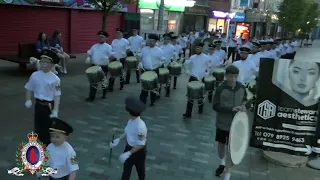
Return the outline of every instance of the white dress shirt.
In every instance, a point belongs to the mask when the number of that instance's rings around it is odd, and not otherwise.
[[[211,68],[212,69],[219,67],[225,62],[220,60],[222,59],[215,53],[212,54],[208,53],[207,56],[209,57]]]
[[[234,62],[233,65],[237,67],[239,70],[238,82],[243,83],[241,84],[246,85],[250,80],[255,79],[256,75],[257,72],[259,71],[255,64],[250,60],[248,58],[245,60],[239,60]]]
[[[236,40],[232,38],[228,38],[228,47],[233,47],[233,48],[237,47],[237,43],[233,40]]]
[[[145,46],[138,55],[140,58],[144,69],[147,70],[153,70],[160,67],[163,63],[165,59],[163,55],[163,51],[158,47],[157,46],[153,47]]]
[[[114,56],[115,54],[112,49],[112,48],[109,44],[105,43],[102,44],[98,43],[96,44],[94,44],[87,52],[87,53],[91,60],[91,63],[95,65],[108,65],[109,63],[109,61],[105,61],[106,57],[107,59],[111,56]]]
[[[128,144],[133,147],[136,146],[142,146],[146,145],[147,137],[147,128],[145,123],[139,116],[138,118],[133,120],[129,119],[125,128],[125,132],[127,141]]]
[[[261,54],[262,53],[258,52],[254,54],[249,54],[247,59],[252,61],[256,66],[257,67],[259,67],[260,63]]]
[[[222,38],[221,40],[222,42],[221,47],[222,47],[226,48],[228,45],[228,38]]]
[[[280,44],[279,47],[281,50],[281,56],[286,54],[286,46],[284,44]]]
[[[294,48],[291,44],[287,43],[284,45],[288,48],[286,48],[286,53],[289,54],[294,52]]]
[[[202,53],[203,54],[198,55],[196,54],[191,56],[190,59],[186,60],[185,63],[187,64],[191,64],[191,76],[196,77],[200,82],[203,79],[206,74],[206,70],[207,72],[210,68],[211,64],[210,60],[208,56]]]
[[[49,166],[54,169],[57,169],[58,173],[56,174],[51,175],[51,177],[56,178],[61,178],[70,174],[74,171],[80,170],[79,169],[79,168],[76,157],[76,153],[72,147],[68,142],[64,142],[61,146],[56,146],[52,143],[48,145],[47,149],[50,153],[49,158]]]
[[[132,36],[128,38],[129,46],[130,46],[130,50],[135,53],[136,53],[140,52],[142,47],[144,43],[144,39],[141,36],[137,35],[136,36]]]
[[[26,89],[33,92],[36,99],[48,101],[53,101],[56,96],[60,96],[61,95],[60,82],[60,78],[52,72],[51,71],[47,73],[46,73],[41,70],[35,72],[33,72],[28,81],[25,85],[25,89]]]
[[[163,63],[167,66],[170,62],[171,64],[171,60],[173,60],[175,55],[175,49],[173,45],[171,44],[166,44],[168,45],[164,45],[160,46],[161,51],[162,50],[164,58],[165,58],[165,62]]]
[[[220,62],[221,60],[223,63],[226,58],[226,52],[224,50],[220,49],[219,50],[215,50],[215,54],[220,58]]]
[[[186,37],[182,37],[180,36],[177,41],[179,45],[183,48],[186,48],[187,46],[188,38]]]
[[[113,40],[111,45],[113,50],[115,54],[115,58],[118,60],[119,60],[126,57],[126,53],[127,49],[130,49],[129,42],[129,41],[123,38],[119,39],[115,39]]]
[[[173,45],[175,49],[176,54],[178,55],[183,53],[182,47],[178,44],[174,44],[176,45]]]

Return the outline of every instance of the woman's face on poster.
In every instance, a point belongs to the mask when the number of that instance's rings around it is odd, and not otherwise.
[[[314,62],[312,63],[306,63],[302,61],[294,61],[289,67],[289,76],[290,84],[292,91],[302,94],[310,93],[308,92],[315,86],[317,81],[319,78],[319,68],[318,64]]]

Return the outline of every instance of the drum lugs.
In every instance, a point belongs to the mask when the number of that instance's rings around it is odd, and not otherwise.
[[[204,78],[205,89],[206,91],[210,91],[214,90],[216,78],[213,76],[208,76]]]
[[[181,74],[182,68],[182,64],[177,62],[173,62],[171,63],[170,64],[170,74],[173,76],[177,76]]]
[[[213,71],[213,75],[215,76],[216,80],[221,82],[222,81],[224,80],[225,72],[226,72],[225,69],[221,68],[215,68]]]
[[[125,65],[126,69],[136,69],[138,64],[137,58],[134,56],[130,56],[126,58],[126,60]]]
[[[158,88],[158,76],[156,72],[152,71],[148,71],[144,72],[141,76],[140,80],[141,80],[142,89],[149,91],[154,90]]]
[[[188,98],[191,99],[202,99],[204,94],[204,87],[205,87],[204,83],[203,83],[199,81],[192,81],[190,82],[189,82],[187,86],[187,90]]]
[[[87,77],[90,84],[95,84],[102,81],[104,78],[104,72],[103,72],[101,67],[99,66],[93,66],[89,68],[85,71]]]
[[[166,84],[169,80],[169,70],[166,68],[159,68],[159,83],[162,84]]]
[[[108,70],[111,76],[114,77],[120,76],[122,75],[122,71],[123,67],[122,63],[118,61],[115,61],[111,62],[108,66]]]

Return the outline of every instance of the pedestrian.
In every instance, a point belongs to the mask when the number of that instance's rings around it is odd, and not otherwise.
[[[226,154],[226,149],[228,142],[229,137],[229,133],[234,115],[239,111],[245,111],[246,109],[245,104],[247,100],[246,92],[245,88],[241,83],[237,82],[237,79],[239,74],[239,70],[235,65],[231,65],[226,68],[226,80],[222,82],[222,84],[216,89],[213,101],[213,110],[217,111],[216,122],[216,138],[215,138],[218,143],[218,155],[220,159],[220,164],[215,173],[216,176],[221,176],[225,169],[226,173],[223,180],[230,180],[232,164],[229,153]],[[225,157],[227,157],[227,161],[225,161]]]
[[[125,101],[125,106],[126,104],[125,110],[129,113],[130,117],[125,128],[125,132],[118,138],[110,142],[110,147],[113,148],[119,144],[120,140],[126,138],[126,146],[123,153],[120,155],[119,159],[121,163],[124,163],[122,176],[121,180],[129,180],[130,178],[133,165],[135,165],[139,180],[145,180],[145,168],[146,154],[147,128],[145,123],[140,117],[141,113],[145,110],[145,104],[138,99],[132,97],[128,97]]]
[[[50,144],[49,127],[52,122],[51,117],[58,117],[58,112],[59,108],[61,91],[60,86],[60,78],[55,74],[51,70],[60,60],[56,53],[47,49],[45,49],[40,52],[40,70],[32,73],[28,81],[25,85],[26,93],[26,100],[25,105],[28,109],[32,107],[32,102],[31,97],[33,92],[35,99],[34,129],[38,135],[40,140],[46,145]]]
[[[51,127],[49,128],[50,132],[51,143],[48,145],[47,149],[50,153],[49,158],[49,167],[57,170],[57,174],[52,174],[49,178],[49,180],[75,180],[77,172],[79,168],[76,157],[76,153],[71,145],[67,141],[68,136],[73,132],[73,128],[68,124],[60,119],[54,117]]]

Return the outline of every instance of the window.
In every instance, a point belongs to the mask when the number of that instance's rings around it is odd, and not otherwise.
[[[140,28],[146,30],[152,30],[154,25],[154,10],[148,9],[140,9]]]

